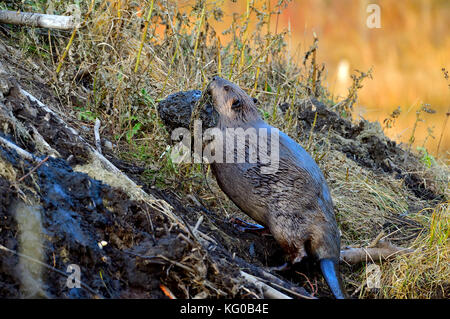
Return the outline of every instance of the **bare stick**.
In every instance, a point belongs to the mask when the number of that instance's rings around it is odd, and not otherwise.
[[[269,284],[287,292],[299,298],[310,299],[316,299],[315,297],[310,295],[303,287],[297,287],[291,284],[284,281],[265,270],[257,266],[248,263],[239,257],[235,256],[233,259],[238,263],[240,267],[250,271],[255,276],[261,281],[265,281]]]
[[[79,27],[79,24],[73,16],[65,16],[42,14],[37,13],[21,12],[4,10],[0,10],[0,23],[4,23],[46,28],[53,29],[68,30]]]
[[[38,159],[34,155],[21,148],[15,144],[0,136],[0,145],[4,145],[3,146],[13,150],[15,151],[21,156],[26,159],[30,161],[35,161]]]
[[[100,137],[99,130],[101,123],[99,119],[100,118],[96,118],[96,119],[94,127],[94,131],[95,141],[96,148],[98,152],[98,153],[102,154],[101,143]]]
[[[349,248],[344,250],[341,250],[340,259],[345,262],[349,264],[354,264],[362,262],[369,260],[375,261],[382,260],[386,260],[395,256],[407,253],[410,253],[414,250],[396,246],[386,241],[379,241],[379,243],[374,247]]]
[[[45,156],[47,157],[45,158],[35,166],[26,174],[16,181],[19,183],[25,179],[25,178],[31,174],[41,166],[42,164],[48,160],[49,156]]]
[[[381,231],[377,236],[367,247],[368,248],[373,248],[377,246],[382,238],[383,238],[384,235],[385,237],[385,232],[383,231]]]
[[[257,287],[262,291],[265,298],[272,299],[292,299],[292,298],[271,287],[260,280],[256,277],[243,271],[240,271],[241,276],[248,282],[253,284]]]

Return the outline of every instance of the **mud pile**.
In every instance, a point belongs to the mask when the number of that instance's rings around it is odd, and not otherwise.
[[[25,93],[18,81],[25,71],[2,63],[0,76],[0,220],[0,297],[94,298],[166,298],[171,296],[184,297],[259,297],[261,292],[240,277],[239,267],[224,247],[202,233],[203,225],[198,224],[196,228],[179,213],[185,214],[187,210],[178,208],[173,200],[170,206],[157,191],[148,195],[135,185],[136,191],[132,193],[133,182],[125,177],[123,187],[118,187],[117,171],[101,174],[111,168],[110,162],[100,155],[73,129],[55,113]],[[31,85],[32,94],[42,95],[43,91],[34,91]]]
[[[313,130],[317,134],[328,134],[328,130],[332,130],[330,141],[330,145],[335,149],[343,153],[349,158],[355,161],[361,166],[368,168],[374,171],[392,174],[398,179],[403,179],[408,188],[419,198],[426,200],[430,200],[439,201],[444,199],[444,195],[434,188],[431,178],[425,179],[416,172],[422,165],[417,155],[407,151],[396,143],[385,136],[378,122],[370,122],[364,119],[355,124],[350,121],[341,117],[315,98],[310,99],[305,99],[296,105],[299,122],[298,131],[308,138],[317,112],[316,123]]]

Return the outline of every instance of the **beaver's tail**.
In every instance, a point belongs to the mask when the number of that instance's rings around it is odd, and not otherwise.
[[[339,263],[333,260],[328,258],[324,258],[319,260],[322,273],[329,287],[336,299],[345,299],[346,297],[345,291],[343,287],[340,275],[339,268]]]

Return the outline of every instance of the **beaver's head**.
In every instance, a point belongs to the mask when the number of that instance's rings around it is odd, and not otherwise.
[[[216,76],[215,75],[208,86],[207,91],[211,96],[214,107],[219,114],[222,125],[230,126],[234,126],[260,119],[260,116],[255,104],[256,103],[256,99],[250,97],[238,86],[229,81]]]

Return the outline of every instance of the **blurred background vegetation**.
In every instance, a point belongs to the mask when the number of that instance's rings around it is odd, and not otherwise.
[[[424,124],[417,130],[414,145],[425,146],[430,154],[437,155],[437,147],[446,117],[446,113],[450,112],[450,91],[441,68],[450,69],[450,2],[443,0],[384,1],[320,0],[307,0],[286,2],[261,0],[252,2],[255,9],[263,11],[270,6],[277,13],[272,16],[270,29],[273,34],[288,29],[285,54],[301,65],[301,53],[308,49],[313,40],[314,31],[320,40],[317,60],[325,63],[327,72],[325,84],[333,95],[338,99],[346,96],[351,82],[350,76],[354,69],[365,70],[372,68],[373,79],[365,83],[359,94],[354,118],[361,116],[369,120],[382,122],[400,105],[401,115],[396,122],[394,127],[385,129],[385,133],[395,140],[408,143],[416,120],[416,110],[425,102],[437,113],[423,115]],[[246,1],[223,1],[219,5],[224,13],[223,22],[214,23],[217,33],[226,30],[231,23],[233,14],[241,14],[246,11]],[[366,21],[371,12],[366,12],[367,6],[374,3],[379,4],[381,11],[381,28],[367,28]],[[447,130],[443,137],[439,149],[440,156],[449,157],[450,137]],[[195,1],[179,1],[181,7],[188,7]],[[254,29],[258,21],[252,17],[249,29]],[[221,41],[230,41],[231,35],[221,35]],[[429,136],[428,126],[432,130],[434,138]],[[257,12],[250,13],[254,18]],[[278,4],[284,10],[278,10]]]
[[[214,30],[215,37],[205,37],[206,41],[213,42],[220,40],[222,46],[226,47],[231,42],[240,40],[242,44],[258,47],[250,38],[251,33],[258,29],[258,37],[263,38],[267,35],[283,34],[285,39],[283,54],[294,64],[301,65],[303,54],[313,42],[314,32],[320,40],[317,61],[326,65],[322,83],[329,91],[333,100],[337,101],[345,97],[352,82],[351,77],[355,70],[372,70],[372,79],[365,82],[363,87],[358,93],[358,100],[354,107],[353,117],[385,123],[391,113],[397,111],[395,125],[384,125],[384,132],[394,140],[409,143],[413,140],[413,147],[423,149],[429,154],[449,160],[450,136],[444,126],[450,110],[450,98],[449,81],[445,79],[443,68],[449,70],[450,52],[450,2],[443,0],[382,1],[322,0],[287,1],[268,0],[236,1],[223,0],[209,1],[184,0],[180,1],[154,1],[154,9],[149,39],[162,43],[166,36],[171,36],[169,18],[178,32],[190,30],[195,36],[196,31]],[[74,4],[79,5],[83,14],[91,1],[68,1],[23,0],[19,1],[5,1],[4,7],[67,15],[69,7]],[[152,1],[134,1],[96,0],[93,7],[97,9],[107,3],[116,10],[118,19],[121,11],[127,18],[136,17],[144,21]],[[366,21],[368,17],[367,6],[372,3],[379,4],[381,11],[381,28],[367,28]],[[416,113],[426,103],[434,112],[424,112],[419,119]],[[157,13],[169,7],[175,10],[173,16]],[[70,7],[69,14],[75,11]],[[211,12],[214,19],[209,18]]]

